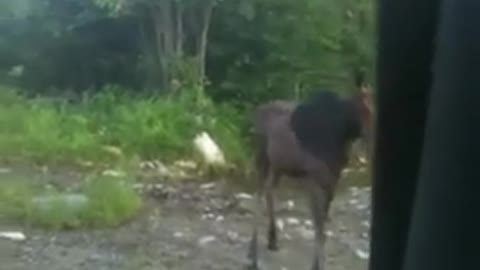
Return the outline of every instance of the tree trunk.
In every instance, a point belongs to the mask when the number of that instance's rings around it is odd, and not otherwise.
[[[198,56],[199,79],[203,82],[205,79],[206,60],[206,56],[208,41],[208,35],[210,23],[211,15],[213,10],[214,2],[213,0],[209,0],[204,6],[200,15],[200,32],[197,50]]]

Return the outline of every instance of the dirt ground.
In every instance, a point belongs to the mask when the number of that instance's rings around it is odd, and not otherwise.
[[[10,230],[23,231],[28,238],[23,241],[14,241],[0,238],[0,269],[5,270],[158,270],[166,269],[179,270],[222,270],[245,269],[248,240],[251,233],[253,210],[253,200],[251,194],[244,189],[221,182],[207,183],[179,182],[167,182],[138,186],[145,196],[145,208],[134,220],[117,228],[100,230],[52,232],[35,229],[27,229],[12,225],[0,224],[0,231]],[[367,268],[370,208],[370,189],[366,187],[355,187],[351,186],[338,191],[332,207],[328,224],[327,259],[327,270],[362,270]],[[263,270],[292,270],[309,269],[312,255],[313,233],[310,217],[303,195],[294,189],[284,188],[277,193],[277,209],[280,231],[280,250],[272,253],[266,249],[266,217],[261,228],[260,263]]]

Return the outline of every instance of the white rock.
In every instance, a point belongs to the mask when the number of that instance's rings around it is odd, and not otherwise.
[[[199,239],[198,242],[199,245],[204,246],[216,240],[216,237],[212,235],[208,235],[210,236],[205,236]]]
[[[220,215],[216,217],[215,220],[215,221],[220,222],[224,221],[224,217],[221,215]]]
[[[288,210],[292,210],[295,206],[295,202],[293,200],[289,200],[286,202],[287,208]]]
[[[292,225],[298,225],[300,224],[300,220],[296,218],[292,217],[290,217],[286,219],[287,224]]]
[[[311,240],[314,239],[315,235],[315,232],[313,230],[305,228],[306,227],[298,227],[298,229],[297,229],[299,233],[303,238],[307,240]]]
[[[368,208],[368,205],[364,204],[359,204],[356,206],[357,210],[364,210]]]
[[[358,200],[356,199],[351,199],[350,201],[349,199],[349,204],[352,205],[356,205],[358,202]]]
[[[235,198],[238,199],[253,199],[253,196],[249,194],[245,193],[239,193],[235,195]]]
[[[366,251],[364,251],[360,249],[356,249],[355,252],[355,253],[357,256],[358,257],[361,259],[366,260],[369,258],[369,253]]]
[[[200,189],[204,189],[205,190],[210,189],[214,187],[215,187],[216,183],[212,182],[208,183],[207,183],[200,185]]]
[[[175,166],[186,169],[193,169],[197,168],[197,164],[193,161],[189,160],[178,160],[174,162],[174,166]]]
[[[210,136],[206,132],[202,132],[194,138],[194,145],[197,150],[201,153],[205,161],[210,164],[214,164],[225,165],[225,159],[223,153],[218,146]]]
[[[184,237],[184,233],[180,232],[176,232],[172,235],[176,238],[180,238]]]
[[[313,226],[313,222],[311,220],[307,219],[305,220],[304,221],[304,225],[308,227],[312,227]]]
[[[236,241],[234,240],[238,240],[239,236],[240,235],[236,232],[232,231],[227,231],[227,237],[231,240]]]
[[[9,240],[18,241],[22,241],[26,239],[26,237],[22,232],[10,231],[6,231],[4,232],[0,232],[0,238],[9,239]]]
[[[363,221],[362,221],[361,225],[362,223],[362,226],[369,228],[370,228],[370,222],[367,220]]]
[[[333,237],[334,235],[334,234],[331,230],[327,230],[325,234],[329,237]]]
[[[277,223],[277,228],[281,231],[283,231],[285,226],[285,224],[283,220],[282,219],[278,219],[276,223]]]
[[[104,176],[119,177],[124,177],[125,175],[125,173],[121,171],[113,170],[106,170],[102,172],[103,177]]]

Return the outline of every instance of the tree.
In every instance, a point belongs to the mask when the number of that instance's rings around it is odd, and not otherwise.
[[[173,90],[176,84],[183,81],[187,78],[181,78],[188,75],[182,74],[183,69],[182,64],[193,65],[195,74],[189,74],[192,79],[202,84],[205,79],[205,67],[209,27],[212,11],[218,0],[93,0],[100,6],[109,9],[112,15],[117,16],[128,14],[139,17],[142,22],[142,31],[144,35],[145,48],[149,55],[155,56],[159,74],[163,88],[167,90]]]

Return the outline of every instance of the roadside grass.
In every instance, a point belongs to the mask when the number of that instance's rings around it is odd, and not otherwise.
[[[118,177],[94,175],[87,177],[78,190],[73,192],[56,189],[51,186],[42,186],[29,179],[13,178],[5,178],[0,181],[0,219],[19,222],[27,226],[33,226],[51,229],[69,229],[85,227],[94,227],[115,226],[123,223],[134,217],[142,205],[141,196],[133,189],[133,180],[128,177]]]
[[[228,162],[234,167],[233,172],[241,174],[249,170],[250,154],[248,139],[248,114],[226,104],[215,104],[206,98],[200,107],[192,96],[187,94],[175,97],[142,97],[124,94],[134,92],[112,86],[105,88],[97,94],[70,102],[53,100],[39,97],[35,98],[27,98],[21,95],[19,90],[0,86],[0,156],[4,159],[23,159],[37,163],[58,166],[70,165],[84,167],[112,166],[131,158],[146,160],[159,160],[168,164],[180,159],[194,159],[200,163],[199,156],[193,146],[193,140],[196,134],[205,131],[217,142],[224,153]],[[221,170],[217,173],[232,173],[232,170]]]

